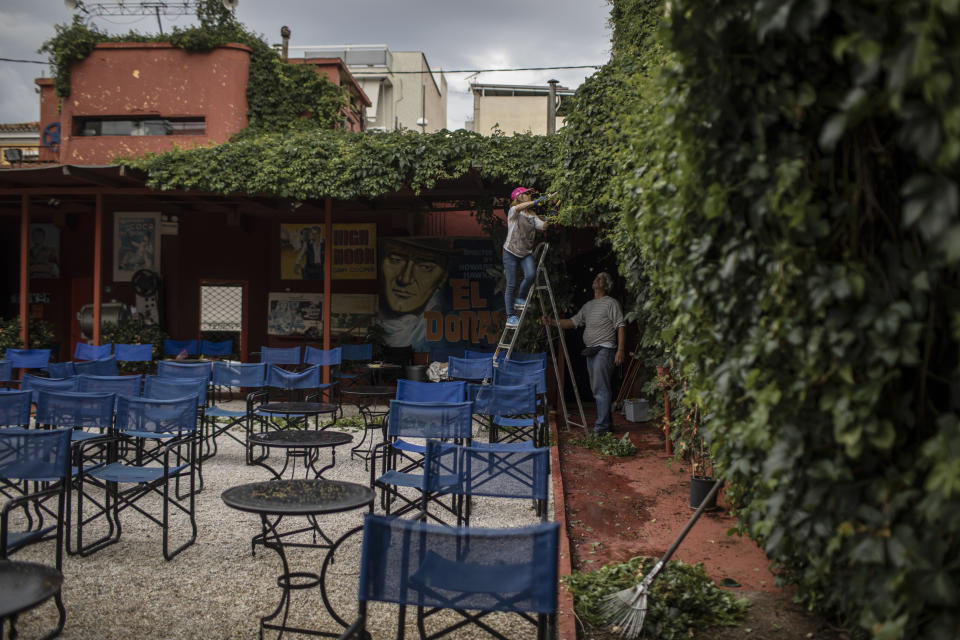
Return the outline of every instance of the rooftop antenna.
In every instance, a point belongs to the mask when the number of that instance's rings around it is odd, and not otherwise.
[[[163,34],[161,15],[186,15],[196,9],[199,0],[182,0],[178,1],[166,0],[142,0],[138,2],[133,2],[121,0],[112,2],[91,2],[87,3],[82,0],[64,0],[65,6],[72,11],[81,11],[90,16],[122,16],[155,15],[157,19],[160,33]],[[237,8],[240,0],[221,0],[221,4],[227,9],[232,11]]]

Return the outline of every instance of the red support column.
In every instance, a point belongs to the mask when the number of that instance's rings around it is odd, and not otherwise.
[[[324,262],[323,305],[322,309],[323,325],[323,347],[325,351],[331,349],[331,305],[332,301],[331,284],[333,240],[332,233],[332,198],[326,198],[325,203]],[[330,367],[323,367],[323,383],[327,385],[330,381]]]
[[[30,221],[29,196],[22,194],[21,199],[20,259],[19,303],[20,335],[24,348],[29,348],[28,336],[29,308],[29,225]]]
[[[100,345],[101,314],[102,282],[103,223],[103,194],[97,192],[95,202],[95,227],[94,244],[93,287],[93,321],[92,344]]]

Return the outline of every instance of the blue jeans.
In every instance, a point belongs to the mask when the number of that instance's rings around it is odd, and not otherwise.
[[[615,350],[610,348],[602,348],[594,355],[586,358],[591,388],[596,405],[597,416],[594,428],[595,431],[610,431],[612,427],[611,409],[612,405],[612,392],[611,388],[612,376],[615,364]]]
[[[505,307],[507,316],[514,315],[514,302],[517,297],[525,299],[535,280],[536,268],[534,257],[530,254],[523,258],[519,258],[504,249],[503,254],[503,262],[506,281],[504,293]],[[517,290],[516,288],[516,276],[518,264],[523,270],[524,278]]]

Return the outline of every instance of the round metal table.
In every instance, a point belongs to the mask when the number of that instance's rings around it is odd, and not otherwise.
[[[386,417],[389,413],[389,400],[395,396],[395,387],[382,385],[378,386],[358,386],[342,389],[342,395],[351,396],[352,402],[357,408],[364,421],[364,430],[362,438],[351,450],[351,457],[357,457],[363,459],[367,469],[367,463],[371,459],[374,443],[370,443],[367,447],[363,448],[369,430],[377,428],[382,429],[385,437]]]
[[[248,440],[249,447],[260,446],[267,449],[276,448],[285,450],[284,465],[279,471],[265,463],[266,458],[255,460],[254,464],[264,467],[272,473],[277,480],[282,479],[285,472],[291,466],[291,474],[295,474],[296,459],[302,459],[306,478],[312,469],[315,478],[320,478],[325,471],[335,466],[335,453],[336,447],[351,443],[354,439],[352,435],[334,431],[290,430],[282,430],[251,434]],[[331,462],[318,470],[315,466],[319,458],[319,451],[323,448],[329,448],[331,452]]]
[[[374,493],[369,487],[354,483],[321,479],[311,480],[276,480],[245,484],[226,490],[221,497],[227,506],[241,511],[258,514],[261,519],[262,533],[252,539],[254,546],[258,543],[277,552],[282,562],[282,574],[277,577],[277,584],[283,591],[280,602],[274,611],[260,620],[260,638],[265,629],[298,633],[339,638],[339,634],[316,630],[291,627],[286,625],[290,607],[291,591],[319,587],[326,608],[336,620],[342,624],[341,618],[332,611],[321,576],[312,572],[291,572],[284,549],[291,546],[327,549],[327,555],[332,554],[339,542],[335,542],[322,532],[316,521],[318,515],[342,512],[367,507],[372,514]],[[277,528],[284,516],[306,516],[309,523],[307,527],[281,533]],[[314,544],[285,542],[286,538],[302,532],[313,532]],[[271,622],[282,613],[281,625]],[[324,541],[316,543],[317,535]]]
[[[56,569],[42,564],[14,561],[0,561],[0,636],[2,636],[5,623],[9,620],[11,627],[10,638],[15,637],[14,627],[18,615],[40,605],[51,598],[56,598],[56,604],[59,611],[59,622],[57,628],[44,638],[56,637],[64,627],[66,612],[59,596],[63,582],[63,575]]]
[[[386,373],[393,374],[394,376],[399,375],[399,371],[402,369],[402,365],[391,363],[369,363],[365,365],[371,371],[371,380],[374,386],[382,385],[383,381],[383,374]]]

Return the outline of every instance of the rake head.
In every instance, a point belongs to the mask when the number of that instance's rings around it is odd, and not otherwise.
[[[642,629],[647,611],[647,583],[641,583],[630,588],[608,595],[600,605],[600,613],[612,627],[614,632],[618,632],[621,636],[632,640],[638,637]]]

